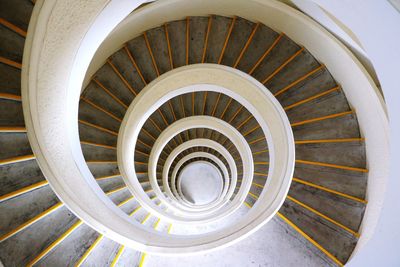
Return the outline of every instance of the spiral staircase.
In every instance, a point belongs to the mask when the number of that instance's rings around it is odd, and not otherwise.
[[[98,69],[80,95],[78,120],[81,149],[94,181],[117,208],[139,224],[166,237],[187,238],[229,228],[237,221],[256,211],[264,202],[258,200],[265,189],[273,185],[269,174],[273,160],[271,145],[273,140],[249,105],[224,91],[205,86],[176,93],[164,100],[151,111],[140,114],[140,96],[153,94],[149,99],[156,97],[156,86],[207,69],[220,73],[224,71],[238,73],[260,86],[274,98],[286,115],[293,134],[295,153],[294,169],[286,197],[271,221],[262,223],[252,238],[253,242],[265,242],[271,237],[263,229],[274,223],[288,238],[284,242],[292,242],[303,249],[309,259],[296,263],[309,265],[342,266],[349,260],[360,237],[360,228],[367,204],[366,195],[368,176],[365,140],[361,134],[356,114],[342,89],[323,62],[319,62],[304,46],[295,42],[284,33],[275,31],[266,25],[237,16],[210,15],[208,16],[188,16],[181,20],[167,21],[157,27],[147,29],[139,35],[125,43]],[[43,174],[29,142],[21,97],[21,72],[25,40],[31,15],[35,4],[28,0],[11,1],[1,0],[0,9],[1,46],[0,51],[1,87],[0,98],[0,144],[1,200],[0,225],[0,258],[4,266],[148,266],[191,264],[183,259],[133,248],[123,242],[118,242],[84,221],[59,198]],[[221,186],[218,198],[203,205],[197,205],[182,184],[182,174],[186,167],[203,163],[215,169]],[[121,169],[121,147],[131,147],[122,142],[126,139],[133,140],[133,167]],[[139,116],[144,120],[137,130],[137,138],[129,136],[130,117]],[[239,145],[232,136],[244,142]],[[239,248],[245,239],[234,245]],[[220,252],[230,251],[228,246]]]

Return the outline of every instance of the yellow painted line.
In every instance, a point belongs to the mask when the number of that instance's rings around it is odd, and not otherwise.
[[[116,175],[112,175],[100,177],[96,178],[97,181],[103,180],[110,179],[122,176],[119,174],[114,174]]]
[[[252,185],[253,185],[257,187],[263,188],[264,186],[260,184],[253,182],[252,181]],[[241,183],[242,181],[242,179],[238,179],[237,182]]]
[[[247,207],[252,208],[252,207],[249,203],[245,202],[244,203]]]
[[[288,106],[284,107],[284,110],[288,110],[300,105],[308,102],[323,96],[335,91],[339,90],[340,88],[341,87],[337,86],[333,88],[323,92],[307,98],[303,100],[297,102]]]
[[[135,198],[132,196],[128,198],[118,204],[117,206],[120,207],[132,200]]]
[[[8,126],[10,127],[0,127],[0,132],[5,133],[23,133],[27,132],[26,128],[24,127],[12,126]]]
[[[97,129],[101,131],[106,132],[112,135],[117,136],[118,136],[118,133],[114,131],[108,129],[97,125],[92,123],[87,122],[83,120],[78,120],[80,123],[91,127]]]
[[[259,65],[264,59],[272,50],[279,42],[284,35],[285,34],[281,33],[279,35],[274,41],[271,45],[257,61],[250,71],[249,70],[248,74],[251,75]]]
[[[218,60],[217,64],[221,64],[226,48],[230,38],[232,32],[236,21],[236,16],[234,16],[230,24],[230,26],[227,34],[225,40],[223,47]]]
[[[139,205],[136,209],[129,214],[130,218],[132,216],[139,211],[142,207],[140,206]],[[147,192],[152,191],[152,189],[148,189],[150,190],[144,191]],[[153,200],[157,197],[155,196],[150,199]]]
[[[146,253],[142,253],[140,261],[138,266],[141,267],[145,266],[144,265],[147,254]]]
[[[21,231],[25,229],[36,222],[55,211],[64,205],[64,204],[60,202],[41,213],[24,223],[8,233],[0,237],[0,242],[1,242],[16,234]],[[106,193],[108,195],[112,194],[126,188],[126,186],[113,190]],[[121,203],[120,202],[119,207],[123,205],[125,201]],[[147,192],[152,191],[152,189],[151,189],[144,191]]]
[[[243,106],[240,106],[237,110],[233,115],[231,119],[230,119],[228,123],[231,124],[232,122],[240,112],[243,108]]]
[[[288,195],[287,194],[287,199],[312,212],[316,214],[322,218],[332,223],[350,233],[357,237],[361,236],[356,232],[347,227],[340,223],[336,221],[322,213],[305,204],[294,198]]]
[[[125,51],[127,54],[132,64],[137,71],[137,72],[139,75],[141,79],[144,84],[144,85],[148,85],[147,84],[146,80],[145,80],[143,75],[137,64],[132,55],[127,46],[127,44],[125,44],[124,47]]]
[[[277,215],[284,221],[293,228],[306,239],[316,247],[320,250],[337,264],[340,266],[344,266],[345,265],[341,262],[334,256],[320,245],[304,232],[292,222],[279,212],[277,212]],[[244,203],[247,207],[252,208],[252,207],[249,203],[245,202]]]
[[[170,223],[168,227],[167,233],[170,234],[172,230],[172,223]]]
[[[307,78],[320,70],[326,67],[324,66],[326,65],[322,65],[318,67],[306,74],[296,80],[282,89],[278,91],[278,92],[274,94],[275,97],[285,92],[294,86]]]
[[[155,137],[149,132],[144,128],[142,128],[143,132],[150,137],[155,141],[156,139],[156,137]]]
[[[110,91],[99,81],[97,79],[93,79],[94,82],[110,96],[117,102],[126,109],[129,107],[121,100],[117,97]]]
[[[252,183],[253,185],[260,188],[264,188],[264,186],[260,184],[253,182]]]
[[[26,265],[30,267],[32,266],[38,262],[46,255],[52,250],[59,244],[68,237],[71,233],[83,223],[81,220],[80,220],[75,223],[65,232],[50,245],[46,248],[30,262]]]
[[[341,139],[326,139],[308,140],[299,140],[295,141],[295,144],[305,144],[322,143],[334,143],[351,142],[360,142],[365,141],[365,138],[343,138]]]
[[[250,134],[256,130],[262,127],[259,125],[258,125],[254,127],[248,131],[243,134],[244,137]]]
[[[160,74],[157,64],[155,60],[155,58],[148,39],[147,34],[145,31],[143,34],[146,45],[147,48],[150,55],[153,66],[155,71],[156,71],[157,77],[161,75]]]
[[[205,114],[206,102],[208,94],[208,91],[205,91],[204,94],[203,100],[203,104],[202,115],[203,115]],[[203,133],[204,135],[204,131],[203,129]]]
[[[188,17],[190,16],[186,17],[186,49],[185,53],[186,51],[185,61],[186,65],[189,65],[189,44],[190,28],[190,17]]]
[[[168,103],[169,108],[172,115],[173,115],[174,121],[178,120],[177,119],[175,112],[172,105],[171,100],[169,100]],[[162,132],[161,128],[160,131],[161,132]]]
[[[0,24],[1,24],[11,30],[23,37],[26,37],[27,33],[26,31],[13,24],[2,18],[0,18]]]
[[[254,162],[254,165],[269,165],[269,162],[265,161],[262,161],[258,162]]]
[[[253,118],[253,115],[250,114],[245,120],[236,127],[236,129],[239,129],[244,125],[250,120]]]
[[[150,217],[151,215],[151,213],[148,213],[144,219],[142,220],[141,224],[145,224]]]
[[[12,100],[19,101],[23,100],[21,98],[21,96],[7,93],[6,93],[0,93],[0,98],[3,99]]]
[[[169,125],[169,124],[164,115],[162,111],[160,110],[162,109],[159,109],[157,110],[160,115],[162,118],[167,128]]]
[[[10,66],[13,67],[20,69],[22,68],[22,64],[18,62],[5,58],[0,56],[0,63],[2,63]]]
[[[212,16],[209,16],[208,21],[207,29],[205,37],[205,41],[204,42],[202,58],[201,63],[204,63],[205,61],[206,54],[207,50],[208,43],[210,30],[211,30],[212,20]]]
[[[183,98],[181,94],[180,96],[180,102],[182,113],[183,113],[183,117],[187,117],[186,116],[184,105]]]
[[[109,58],[107,61],[107,62],[111,67],[113,70],[124,84],[135,97],[137,94],[137,93],[134,89],[130,84],[123,76],[115,66]]]
[[[253,197],[253,198],[258,199],[258,196],[253,193],[249,192],[248,194]]]
[[[4,159],[0,160],[0,166],[3,165],[11,164],[21,162],[30,160],[35,159],[35,157],[32,153],[31,155],[20,156]]]
[[[78,261],[79,262],[75,263],[75,267],[80,267],[85,260],[87,259],[90,254],[96,247],[104,237],[101,233],[88,249]]]
[[[141,258],[139,263],[139,267],[145,266],[144,265],[144,263],[147,256],[147,253],[142,253],[141,256]],[[160,222],[160,218],[158,218],[158,219],[154,225],[153,229],[154,228],[156,230]],[[147,214],[150,215],[150,214],[151,213]],[[143,225],[143,222],[142,223]]]
[[[339,165],[326,163],[310,161],[302,160],[296,160],[295,159],[296,163],[300,163],[304,164],[320,166],[341,169],[355,171],[367,173],[368,171],[368,169],[352,167]]]
[[[90,161],[86,161],[86,163],[91,164],[111,164],[109,163],[114,164],[112,163],[116,164],[117,162],[118,161],[104,160],[88,160]]]
[[[130,216],[132,216],[139,211],[142,207],[140,206],[138,207],[132,211],[129,215]]]
[[[153,228],[156,230],[157,230],[157,228],[160,222],[160,218],[159,217],[155,223]]]
[[[287,218],[279,212],[277,212],[277,215],[284,221],[294,229],[306,239],[316,247],[320,250],[337,264],[340,266],[344,266],[344,264],[338,260],[338,259],[325,249],[309,236],[304,232],[297,226]]]
[[[249,142],[249,145],[251,145],[260,141],[265,140],[265,139],[264,135],[263,137],[258,138]]]
[[[116,150],[116,147],[114,146],[112,146],[101,144],[96,143],[87,141],[80,141],[81,144],[89,145],[94,146],[105,148],[110,149]]]
[[[4,195],[0,196],[0,202],[13,198],[28,192],[42,187],[47,185],[48,184],[47,180],[45,180],[28,186],[15,191],[9,193]]]
[[[294,123],[291,124],[292,128],[293,127],[310,123],[312,123],[324,120],[329,119],[335,118],[347,115],[352,114],[355,112],[353,111],[346,111],[348,112],[343,112],[335,114],[333,114],[325,116],[312,119],[310,119]]]
[[[149,118],[149,119],[152,123],[155,128],[157,128],[157,129],[161,134],[162,130],[156,122],[150,117]],[[170,100],[167,102],[170,103]]]
[[[134,151],[145,156],[149,157],[149,154],[141,151],[137,149]]]
[[[109,195],[120,191],[127,188],[127,186],[124,186],[117,188],[107,192],[106,195]]]
[[[266,177],[268,177],[268,174],[261,173],[257,172],[254,172],[254,175]]]
[[[89,248],[81,258],[75,265],[75,267],[79,267],[86,259],[98,244],[103,238],[104,236],[100,234],[98,238],[95,241]],[[122,253],[125,248],[124,246],[121,246],[118,252],[111,265],[111,266],[115,266],[115,265],[118,261]],[[120,207],[128,202],[135,198],[132,196],[118,204],[117,206]],[[145,191],[152,191],[152,189]],[[139,206],[139,208],[137,210],[141,208]],[[130,216],[133,215],[132,213]]]
[[[224,116],[228,108],[233,100],[233,98],[230,98],[228,102],[220,116],[220,118],[221,120]]]
[[[121,256],[125,249],[125,246],[123,245],[122,244],[119,248],[119,249],[110,266],[113,267],[117,264]]]
[[[292,180],[295,182],[299,183],[312,187],[325,191],[331,193],[347,198],[358,202],[366,204],[367,202],[367,201],[350,195],[339,192],[335,190],[330,189],[310,182],[305,181],[301,179],[293,177]]]
[[[222,93],[218,93],[218,95],[216,101],[214,105],[214,107],[212,111],[211,116],[213,116],[214,118],[216,110],[218,106],[220,99]]]
[[[59,208],[63,206],[63,203],[60,202],[56,204],[43,212],[37,215],[31,219],[22,224],[16,228],[0,237],[0,242],[2,242],[7,239],[25,229],[38,221],[48,215],[55,211]]]
[[[275,70],[267,77],[260,83],[264,84],[266,83],[270,80],[286,66],[292,61],[299,55],[304,51],[304,47],[301,47],[298,51],[289,58]]]
[[[90,100],[86,98],[81,96],[81,100],[82,100],[88,104],[96,109],[100,110],[101,111],[109,116],[115,120],[119,122],[123,122],[122,121],[121,119],[110,112],[99,106]]]
[[[258,196],[253,193],[249,191],[248,194],[249,195],[256,199],[258,199]],[[241,187],[237,186],[236,189],[239,189]]]
[[[167,42],[168,52],[170,67],[171,71],[174,67],[173,64],[172,53],[171,48],[169,35],[168,28],[168,24],[166,23],[165,22],[164,27],[166,40]]]
[[[255,155],[268,152],[270,150],[266,149],[264,150],[262,150],[254,152],[251,154]]]
[[[233,66],[233,68],[237,68],[238,65],[244,54],[247,50],[256,32],[260,25],[260,24],[261,23],[257,22],[254,27],[249,37],[241,51],[241,52],[235,62]]]

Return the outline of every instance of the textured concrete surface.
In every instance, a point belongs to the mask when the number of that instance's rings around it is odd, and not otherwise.
[[[41,260],[40,260],[36,266],[40,266],[44,267],[49,266],[60,266],[60,262],[67,263],[69,264],[66,266],[73,266],[81,257],[95,240],[98,236],[98,233],[85,224],[82,224],[77,228],[59,245]]]
[[[323,266],[331,263],[313,246],[279,219],[274,219],[255,234],[235,245],[220,251],[192,257],[171,258],[151,256],[147,259],[147,266]],[[122,120],[127,107],[134,98],[131,88],[137,93],[150,81],[171,68],[165,35],[165,27],[161,26],[148,31],[147,38],[155,58],[156,70],[143,34],[127,43],[127,51],[124,47],[110,57],[110,61],[132,87],[126,85],[108,62],[94,76],[107,90],[92,81],[84,91],[83,96]],[[166,120],[157,111],[151,116],[155,123],[147,121],[144,127],[151,135],[142,131],[139,136],[145,144],[138,144],[136,148],[147,154],[159,133],[158,128],[165,129],[172,121],[194,114],[203,114],[214,115],[232,123],[243,135],[258,125],[254,118],[241,125],[251,114],[245,109],[236,114],[241,104],[215,92],[209,92],[206,98],[204,92],[179,96],[159,108]],[[64,207],[6,241],[0,244],[0,256],[6,266],[24,265],[53,241],[76,221],[76,217]],[[346,261],[357,240],[346,231],[287,200],[281,211],[307,233],[341,260]],[[352,229],[357,231],[365,209],[365,205],[317,189],[294,183],[290,190],[290,195]],[[223,55],[221,53],[232,18],[212,16],[212,24],[205,56],[205,62],[216,63],[221,56],[223,65],[233,66],[255,24],[238,17]],[[186,20],[171,22],[167,24],[172,52],[172,67],[201,62],[208,17],[190,17],[189,22],[189,52],[186,58]],[[0,224],[3,233],[11,230],[53,205],[58,199],[47,186],[1,203]],[[367,174],[316,166],[296,164],[295,177],[361,198],[365,197]],[[364,168],[366,163],[364,142],[341,144],[296,145],[296,154],[299,159],[319,161]],[[294,127],[295,140],[361,137],[355,114],[336,118]],[[83,224],[38,264],[45,266],[64,266],[76,261],[90,245],[97,235],[87,226]],[[336,91],[327,95],[287,111],[291,123],[350,110],[343,91]],[[283,107],[333,88],[337,84],[327,70],[324,68],[277,97]],[[1,189],[4,194],[42,180],[41,172],[34,160],[0,167]],[[265,84],[270,91],[277,92],[320,64],[306,49],[290,63]],[[261,81],[267,77],[301,47],[285,36],[254,71],[253,76]],[[238,65],[238,69],[248,72],[279,34],[261,24],[253,39]],[[25,1],[0,1],[0,16],[26,31],[33,3]],[[0,137],[1,159],[25,154],[31,151],[25,134],[2,133]],[[121,123],[117,120],[81,100],[79,112],[79,118],[117,132]],[[0,44],[0,56],[21,62],[24,39],[0,25],[0,35],[7,41]],[[110,265],[120,246],[112,240],[104,239],[85,262],[84,266],[99,266]],[[24,126],[21,102],[0,99],[0,126]],[[171,234],[184,234],[203,233],[227,226],[246,214],[248,210],[244,205],[238,213],[224,221],[201,226],[175,225]],[[0,63],[0,92],[20,94],[20,71]],[[117,140],[116,136],[80,123],[79,129],[81,140],[115,146]],[[87,145],[82,146],[86,160],[116,160],[115,150]],[[117,163],[90,164],[89,168],[96,177],[118,174]],[[255,162],[269,162],[269,152],[258,152],[269,148],[265,140],[251,144]],[[126,248],[118,263],[119,266],[136,265],[140,258],[140,253]],[[102,190],[107,191],[123,186],[123,180],[119,177],[98,182]],[[129,197],[130,193],[125,189],[112,195],[111,199],[117,204]],[[211,139],[225,142],[224,136],[206,129],[202,134]],[[202,129],[185,131],[181,136],[184,140],[198,136]],[[128,214],[139,206],[133,199],[121,208]],[[245,137],[250,142],[264,136],[259,128]],[[255,164],[255,172],[266,174],[269,168],[268,164]],[[149,213],[142,208],[132,219],[141,222]],[[132,55],[144,77],[144,82],[128,56],[128,52]],[[254,181],[259,184],[265,184],[265,176],[255,174]],[[136,160],[145,162],[149,159],[146,155],[135,153]],[[169,144],[173,149],[181,140],[177,136]],[[156,218],[150,217],[145,225],[152,227]],[[262,189],[252,186],[252,193],[259,195]],[[137,171],[146,172],[146,165],[137,165]],[[148,179],[145,174],[138,177],[142,182]],[[245,200],[252,205],[255,198],[249,197]],[[160,227],[165,232],[167,225],[162,223]],[[225,144],[226,148],[231,144],[229,140]],[[236,149],[231,149],[232,153],[237,155]],[[163,157],[170,152],[166,149]]]
[[[17,163],[13,164],[9,164],[0,166],[0,194],[3,195],[7,193],[12,192],[19,189],[24,187],[44,180],[43,175],[35,159],[31,159],[33,160],[24,161]]]
[[[8,239],[0,244],[0,256],[5,266],[24,266],[38,255],[42,251],[52,243],[63,233],[73,225],[78,219],[65,207],[63,207],[44,218],[40,223],[36,223],[32,225],[18,234]]]
[[[257,232],[239,243],[225,249],[202,255],[178,257],[165,257],[152,255],[148,257],[146,263],[148,267],[156,267],[160,266],[169,267],[197,267],[216,266],[221,267],[274,266],[278,267],[297,266],[318,267],[323,266],[327,266],[327,262],[312,252],[299,240],[297,236],[292,236],[282,224],[276,220],[271,220],[268,224],[264,226]]]
[[[202,162],[194,162],[184,168],[180,175],[182,192],[186,199],[194,204],[198,205],[202,205],[210,203],[218,198],[223,186],[222,179],[220,172],[214,167]]]
[[[15,198],[10,199],[6,201],[0,202],[0,236],[12,230],[26,221],[34,217],[57,203],[58,203],[58,199],[54,193],[49,186],[45,186],[27,193]]]
[[[119,244],[109,239],[105,238],[104,237],[101,241],[88,257],[82,265],[83,266],[110,266],[110,265],[118,251],[119,245]]]

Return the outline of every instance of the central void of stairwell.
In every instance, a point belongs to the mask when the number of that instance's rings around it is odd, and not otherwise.
[[[203,205],[208,204],[212,202],[218,198],[222,191],[222,177],[220,173],[216,167],[209,163],[204,161],[198,161],[189,164],[183,169],[178,179],[181,185],[183,197],[190,202],[196,205]]]

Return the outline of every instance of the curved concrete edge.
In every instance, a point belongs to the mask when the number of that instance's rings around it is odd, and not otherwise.
[[[218,163],[214,161],[213,160],[212,157],[208,157],[210,154],[202,152],[199,153],[204,153],[202,156],[209,159],[213,161],[214,162],[213,163],[203,160],[197,160],[188,164],[188,165],[183,168],[182,169],[181,173],[183,173],[196,164],[199,163],[209,166],[209,168],[213,169],[215,173],[217,173],[219,178],[220,184],[220,189],[216,198],[208,203],[200,205],[198,205],[189,201],[187,197],[184,193],[182,189],[182,177],[180,174],[176,180],[177,180],[177,185],[178,193],[182,200],[184,200],[186,204],[190,207],[203,206],[214,203],[220,199],[222,195],[223,190],[224,178],[222,177],[228,177],[227,175],[228,173],[226,167],[220,164],[223,162],[219,161]],[[176,170],[179,170],[182,165],[188,160],[186,158],[183,162],[179,163],[179,168],[176,168]],[[222,172],[216,167],[218,166],[219,168],[223,167]],[[192,159],[198,157],[198,155],[193,156],[192,154]],[[176,172],[175,175],[176,177]]]
[[[226,216],[236,210],[242,205],[244,200],[249,191],[245,189],[239,193],[244,195],[242,196],[238,194],[232,201],[229,206],[229,209],[223,210],[218,210],[226,204],[231,198],[234,192],[237,182],[237,170],[235,162],[229,151],[220,144],[212,140],[198,138],[200,139],[194,139],[183,143],[174,149],[165,162],[163,173],[163,187],[166,191],[166,195],[171,198],[178,194],[178,193],[174,187],[172,187],[172,193],[169,187],[167,177],[170,167],[175,157],[183,151],[191,147],[200,146],[208,147],[216,150],[228,161],[229,167],[231,170],[231,177],[232,181],[228,181],[224,192],[224,196],[215,206],[207,208],[206,210],[202,211],[197,210],[189,214],[189,216],[202,216],[207,215],[207,216],[211,222],[212,216],[219,218]],[[251,187],[251,185],[253,174],[252,172],[247,173],[247,169],[243,176],[250,180],[249,182]],[[188,125],[193,125],[193,120],[186,120]],[[250,150],[250,157],[249,161],[253,163]],[[218,214],[211,215],[210,213],[214,213],[218,211]],[[175,183],[173,175],[172,180],[172,184]],[[241,153],[248,157],[248,153]],[[178,129],[182,127],[180,122]],[[244,149],[248,152],[245,145],[244,144]],[[176,203],[171,202],[171,206]],[[180,209],[176,211],[181,213]],[[224,130],[222,126],[220,130]],[[168,199],[166,199],[166,203],[168,203]],[[178,205],[179,208],[184,208]],[[239,147],[243,148],[243,145]],[[217,118],[215,121],[218,122]]]
[[[284,202],[289,189],[294,169],[295,154],[293,134],[288,118],[279,103],[263,85],[252,77],[234,68],[213,64],[198,64],[179,68],[164,74],[153,81],[144,88],[132,102],[125,116],[120,129],[117,146],[119,167],[122,175],[129,188],[135,196],[141,195],[141,205],[151,207],[152,203],[147,204],[143,191],[137,184],[134,166],[134,152],[135,142],[141,128],[149,116],[154,112],[166,101],[178,95],[188,92],[211,91],[220,92],[233,98],[248,109],[260,125],[263,132],[267,139],[270,155],[270,167],[268,179],[259,199],[245,218],[242,218],[226,229],[201,236],[203,245],[180,247],[179,253],[186,253],[190,251],[225,247],[235,243],[258,230],[274,216]],[[188,238],[181,241],[195,243],[194,238]],[[130,119],[136,114],[142,114],[139,118]],[[154,92],[157,92],[157,100],[154,104]],[[226,89],[221,92],[221,88]]]
[[[96,50],[109,33],[134,9],[145,1],[138,1],[110,2],[106,0],[86,2],[76,0],[66,1],[38,1],[35,6],[29,27],[24,52],[22,72],[22,96],[25,122],[31,146],[41,170],[55,193],[68,208],[85,223],[114,241],[119,242],[138,250],[145,250],[148,234],[155,231],[143,227],[138,223],[132,222],[127,215],[114,205],[97,184],[85,163],[79,141],[77,119],[80,90],[87,68]]]
[[[104,63],[106,58],[118,50],[123,43],[134,38],[146,30],[160,25],[167,21],[182,19],[186,16],[207,16],[211,14],[230,16],[236,15],[254,21],[258,21],[279,32],[283,32],[293,40],[307,48],[309,52],[325,65],[341,86],[351,106],[356,112],[362,134],[365,139],[369,173],[368,178],[367,198],[368,203],[360,230],[361,236],[354,251],[355,253],[360,250],[373,235],[383,204],[386,186],[389,174],[390,151],[389,140],[389,123],[385,103],[379,90],[365,68],[353,54],[336,38],[322,26],[304,14],[283,3],[273,0],[218,0],[191,0],[189,5],[185,0],[159,0],[129,15],[109,36],[98,50],[89,68],[86,83],[91,76]]]
[[[40,11],[33,34],[29,56],[24,62],[25,75],[23,92],[28,121],[27,125],[31,143],[39,164],[53,189],[60,198],[79,218],[105,236],[129,247],[146,252],[164,254],[175,254],[196,253],[225,247],[246,237],[272,218],[286,196],[294,166],[294,145],[290,127],[283,126],[282,131],[291,139],[284,146],[289,158],[284,164],[282,173],[277,171],[283,178],[283,185],[274,184],[270,187],[277,190],[276,194],[271,194],[268,199],[272,204],[264,208],[261,214],[254,209],[252,215],[247,218],[251,223],[244,220],[238,221],[237,226],[226,230],[199,237],[178,238],[157,232],[132,221],[107,198],[100,190],[84,161],[79,142],[77,118],[79,96],[84,75],[95,52],[101,43],[112,30],[128,13],[139,5],[143,1],[100,1],[84,2],[76,0],[60,1],[54,2],[45,2]],[[65,125],[71,126],[66,130]],[[285,123],[289,124],[286,117]]]
[[[215,147],[211,147],[220,153],[227,161],[229,168],[231,171],[231,178],[229,175],[227,167],[222,163],[222,161],[215,156],[211,154],[203,152],[197,152],[195,153],[200,153],[202,154],[198,154],[192,153],[186,156],[179,161],[175,167],[175,168],[172,173],[171,180],[171,184],[174,185],[176,179],[176,175],[178,171],[178,166],[183,159],[190,159],[189,155],[202,155],[212,160],[218,165],[220,166],[221,170],[223,170],[224,176],[228,179],[224,179],[224,185],[223,189],[221,193],[221,197],[229,199],[226,195],[227,195],[228,189],[234,176],[237,176],[236,164],[235,166],[234,162],[233,157],[231,157],[229,153],[225,153],[228,151],[219,150]],[[198,210],[208,209],[209,207],[204,208],[202,207],[197,207]],[[172,162],[174,161],[176,157],[172,160]],[[226,171],[228,173],[225,173],[225,169]],[[167,180],[168,182],[168,178],[167,176]],[[163,188],[165,187],[163,184]],[[172,197],[174,196],[173,194]]]
[[[227,188],[229,183],[229,174],[228,169],[220,159],[211,154],[204,152],[195,152],[198,153],[203,153],[194,155],[194,153],[190,154],[188,158],[186,155],[183,159],[178,162],[175,168],[172,173],[171,180],[177,180],[176,184],[177,186],[178,195],[184,200],[185,200],[190,208],[197,208],[204,209],[204,207],[217,201],[217,200],[205,205],[196,205],[188,201],[184,196],[182,189],[181,181],[181,177],[175,178],[180,170],[181,166],[188,160],[196,157],[197,156],[203,157],[213,161],[213,164],[209,162],[206,164],[211,164],[215,167],[219,167],[221,171],[218,170],[222,177],[227,177],[222,179],[223,188],[222,186],[218,198],[223,198],[226,194],[225,188]],[[183,171],[185,169],[182,169],[182,173]],[[207,162],[201,161],[205,163]]]

